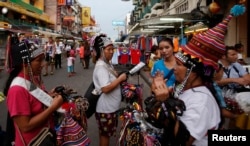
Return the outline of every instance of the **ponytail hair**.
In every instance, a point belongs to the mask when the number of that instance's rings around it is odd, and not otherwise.
[[[103,44],[104,45],[102,37],[106,37],[106,35],[102,34],[98,35],[94,40],[94,44],[93,47],[96,53],[96,60],[97,60],[101,57],[101,53],[103,48]]]
[[[11,71],[9,76],[6,82],[4,89],[4,95],[7,96],[9,88],[10,88],[11,83],[16,76],[17,78],[17,75],[21,72],[22,68],[22,65],[19,65],[17,66]]]

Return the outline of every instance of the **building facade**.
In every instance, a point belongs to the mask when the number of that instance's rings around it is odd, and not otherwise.
[[[150,35],[185,35],[185,30],[189,27],[195,25],[199,22],[203,23],[209,28],[213,27],[221,21],[224,17],[228,15],[232,6],[239,2],[234,0],[229,0],[226,2],[223,0],[159,0],[132,0],[132,2],[135,7],[131,13],[130,22],[128,28],[128,32],[129,36],[134,36],[143,34]],[[245,56],[250,56],[250,49],[248,43],[248,39],[250,34],[247,25],[249,24],[249,20],[247,18],[250,12],[246,11],[243,15],[232,19],[228,26],[228,31],[225,40],[225,45],[233,45],[237,43],[241,43],[246,47],[245,53],[244,51]],[[249,7],[249,2],[245,1],[244,6],[245,4],[247,11]],[[215,2],[217,4],[216,6],[211,4]]]
[[[49,36],[56,37],[71,38],[81,40],[82,38],[82,7],[78,1],[79,0],[16,0],[1,0],[0,3],[1,14],[0,19],[0,70],[3,69],[5,57],[5,52],[7,44],[7,37],[12,33],[24,33],[27,37],[32,38],[33,36],[37,36],[45,38]]]

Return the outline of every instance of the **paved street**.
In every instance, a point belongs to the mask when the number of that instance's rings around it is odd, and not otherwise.
[[[54,71],[54,75],[49,75],[43,78],[47,90],[49,90],[56,86],[61,85],[67,85],[72,88],[76,90],[80,95],[84,95],[84,94],[92,80],[92,74],[94,66],[91,62],[90,67],[89,69],[84,69],[82,68],[80,63],[79,62],[79,58],[77,58],[75,66],[76,75],[72,77],[68,77],[66,67],[67,69],[66,63],[66,59],[63,59],[63,68]],[[96,146],[98,145],[98,131],[96,122],[94,116],[92,116],[88,121],[88,135],[91,139],[91,145]],[[149,87],[143,79],[138,75],[133,75],[135,76],[130,76],[128,81],[131,83],[137,84],[138,82],[143,85],[143,98],[147,97],[150,93],[150,91]],[[0,124],[5,130],[6,120],[6,109],[5,102],[1,102],[0,105],[1,114],[0,115]],[[0,75],[0,91],[2,91],[7,77],[7,73],[5,72],[1,72]],[[112,138],[110,146],[114,146],[116,141],[116,138]],[[120,66],[116,68],[119,70],[124,70],[128,68],[124,66]],[[124,103],[120,106],[125,106]]]

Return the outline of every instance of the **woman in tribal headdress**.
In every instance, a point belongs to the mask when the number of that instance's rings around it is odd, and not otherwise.
[[[44,89],[44,87],[40,78],[45,57],[42,48],[38,48],[32,43],[22,41],[20,43],[14,35],[10,40],[11,46],[9,51],[8,49],[8,65],[10,73],[7,81],[5,86],[4,93],[7,98],[7,105],[9,116],[7,130],[8,132],[8,127],[13,128],[14,139],[15,145],[21,146],[25,146],[29,144],[32,139],[45,127],[53,126],[51,117],[52,113],[56,111],[60,107],[63,102],[61,95],[55,93],[51,93],[51,96],[55,96],[54,97],[53,101],[49,107],[45,108],[44,104],[31,94],[30,91],[37,88]]]
[[[165,101],[171,98],[176,98],[184,102],[185,106],[182,116],[178,116],[174,124],[174,137],[177,138],[172,141],[171,145],[177,145],[176,142],[185,141],[183,145],[192,146],[190,145],[200,146],[204,146],[208,145],[208,138],[207,134],[208,130],[217,130],[221,121],[221,117],[219,103],[217,98],[215,95],[215,91],[213,85],[213,77],[214,73],[218,68],[218,61],[225,52],[224,36],[226,34],[228,22],[232,19],[232,16],[237,16],[243,13],[239,13],[235,10],[244,12],[244,7],[241,5],[236,5],[231,10],[231,14],[226,17],[221,23],[203,33],[195,35],[185,46],[181,46],[181,51],[175,54],[175,57],[177,62],[174,68],[174,74],[177,82],[174,87],[173,96],[171,96],[171,92],[166,85],[162,73],[157,73],[153,81],[152,91],[154,92],[156,100],[163,102],[162,107],[164,113],[166,117],[171,117],[172,115],[165,112],[169,109],[164,110],[165,105]],[[187,139],[178,139],[179,133],[183,133],[183,130],[187,130],[190,134]],[[186,129],[179,126],[185,124]]]

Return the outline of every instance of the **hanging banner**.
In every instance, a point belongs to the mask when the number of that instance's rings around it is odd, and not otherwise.
[[[90,25],[90,20],[91,12],[91,8],[89,7],[82,7],[82,24],[86,26]]]
[[[73,0],[66,0],[66,5],[73,5]]]
[[[57,5],[60,6],[64,6],[66,4],[66,0],[57,0]]]
[[[60,25],[61,23],[61,6],[58,6],[57,9],[57,24]]]

